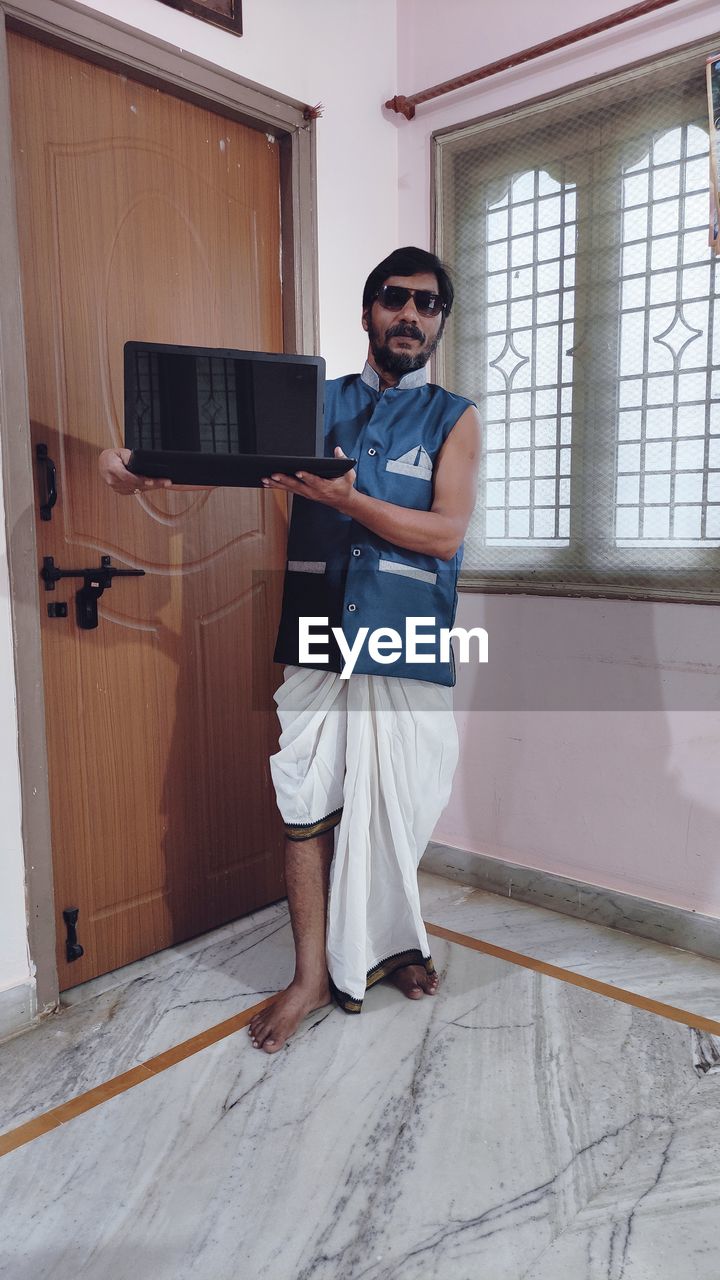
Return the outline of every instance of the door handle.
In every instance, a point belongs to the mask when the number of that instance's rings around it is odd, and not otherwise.
[[[79,915],[79,908],[63,909],[63,917],[66,927],[67,932],[66,943],[66,958],[68,962],[76,961],[84,955],[84,949],[77,940],[77,923]]]
[[[38,462],[42,464],[44,473],[44,484],[45,498],[40,503],[40,513],[42,521],[50,521],[52,517],[52,509],[57,501],[57,476],[55,464],[48,454],[48,450],[45,444],[39,443],[36,447],[36,457]]]
[[[78,626],[82,629],[95,629],[98,625],[97,601],[106,589],[111,588],[114,577],[125,576],[145,576],[145,571],[137,569],[116,569],[111,566],[111,557],[102,555],[100,568],[68,569],[61,569],[55,566],[53,557],[44,557],[42,569],[40,573],[47,591],[54,590],[56,584],[60,579],[74,577],[83,579],[83,585],[76,593],[76,615]],[[55,612],[50,616],[63,616]]]

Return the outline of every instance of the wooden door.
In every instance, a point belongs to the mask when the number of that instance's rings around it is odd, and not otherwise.
[[[39,551],[64,569],[98,565],[105,554],[117,568],[142,568],[143,578],[118,578],[100,600],[98,629],[80,630],[74,617],[78,581],[64,580],[41,600],[60,984],[62,989],[223,923],[282,896],[281,835],[266,761],[277,740],[272,698],[276,669],[271,665],[286,529],[285,500],[256,489],[118,497],[98,479],[99,450],[123,442],[123,344],[130,340],[282,351],[278,146],[264,134],[16,34],[9,36],[13,134],[33,447],[44,443],[57,467],[59,497],[50,521],[37,521]],[[79,907],[78,938],[85,956],[68,964],[62,912]],[[67,602],[68,617],[48,617],[48,603]]]

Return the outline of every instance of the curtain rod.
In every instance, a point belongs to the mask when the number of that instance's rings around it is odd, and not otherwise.
[[[645,2],[634,4],[613,14],[585,25],[501,59],[485,66],[409,96],[396,95],[385,103],[385,107],[403,115],[409,120],[414,119],[416,106],[499,73],[618,26],[635,18],[641,17],[678,2],[678,0],[645,0]]]

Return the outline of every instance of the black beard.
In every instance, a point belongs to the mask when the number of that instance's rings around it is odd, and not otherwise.
[[[377,328],[368,319],[368,333],[371,352],[378,367],[388,374],[401,376],[424,367],[436,349],[442,334],[442,325],[433,342],[428,342],[424,334],[412,325],[399,324],[391,327],[387,330],[383,341]],[[401,336],[414,338],[426,344],[415,353],[393,351],[388,344],[390,337]]]

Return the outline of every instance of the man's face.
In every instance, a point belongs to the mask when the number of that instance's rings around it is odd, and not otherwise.
[[[444,325],[444,311],[432,316],[423,316],[418,313],[413,296],[410,296],[400,311],[389,311],[377,298],[363,314],[362,323],[368,333],[371,353],[378,368],[391,375],[401,375],[423,367],[427,362],[438,344]],[[423,273],[408,277],[390,276],[384,281],[384,285],[396,285],[410,289],[438,292],[438,282],[434,273]]]

